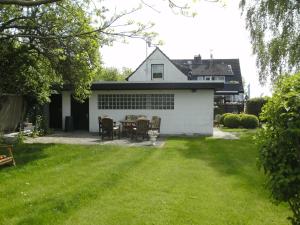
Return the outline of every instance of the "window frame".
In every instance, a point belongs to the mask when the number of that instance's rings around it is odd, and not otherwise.
[[[207,81],[211,81],[212,80],[212,76],[210,75],[206,75],[205,77],[204,75],[204,80]]]
[[[215,79],[213,80],[218,81],[224,81],[225,83],[225,76],[214,76]],[[222,78],[224,79],[219,79]]]
[[[171,94],[168,93],[164,94],[98,94],[98,98],[97,105],[98,110],[174,110],[175,106],[175,94],[171,93]]]
[[[151,80],[164,80],[164,64],[151,64]],[[155,66],[162,66],[162,77],[160,78],[153,78],[153,67]]]

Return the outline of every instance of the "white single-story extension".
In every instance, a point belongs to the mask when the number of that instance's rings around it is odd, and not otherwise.
[[[92,93],[90,97],[85,103],[81,104],[72,99],[72,92],[66,86],[60,97],[54,105],[61,105],[61,112],[62,127],[64,130],[66,117],[72,116],[75,129],[89,130],[91,132],[98,132],[98,117],[106,115],[118,122],[124,119],[126,115],[146,115],[150,120],[152,116],[157,116],[161,117],[161,134],[189,134],[212,135],[213,131],[213,122],[214,94],[216,90],[224,87],[224,81],[205,81],[189,80],[187,76],[174,65],[168,57],[157,47],[124,82],[94,82],[91,87]],[[55,111],[55,106],[50,106],[50,124],[51,126],[51,112]],[[53,116],[52,121],[57,121]]]

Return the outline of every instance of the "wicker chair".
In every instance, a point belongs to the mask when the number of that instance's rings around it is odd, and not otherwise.
[[[146,138],[149,139],[148,130],[149,132],[150,126],[150,121],[146,119],[141,118],[136,121],[136,127],[133,128],[132,137],[133,138],[134,136],[137,141],[138,136],[142,137],[143,141],[145,137]]]
[[[101,136],[103,141],[105,135],[106,136],[110,137],[113,141],[115,135],[118,135],[119,140],[120,138],[120,126],[115,124],[111,118],[106,117],[101,119]]]
[[[152,116],[151,125],[151,130],[159,131],[157,132],[160,133],[161,118],[157,116]]]

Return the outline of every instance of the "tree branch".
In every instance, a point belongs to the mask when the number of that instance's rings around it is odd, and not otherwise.
[[[49,3],[52,3],[61,1],[63,0],[0,0],[0,5],[10,5],[27,6],[37,6]]]

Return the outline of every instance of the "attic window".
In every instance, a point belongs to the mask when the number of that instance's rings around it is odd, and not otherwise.
[[[161,79],[163,79],[164,67],[164,65],[162,64],[152,64],[151,66],[152,80]]]
[[[228,71],[229,73],[233,73],[232,68],[232,66],[230,65],[228,65]]]

